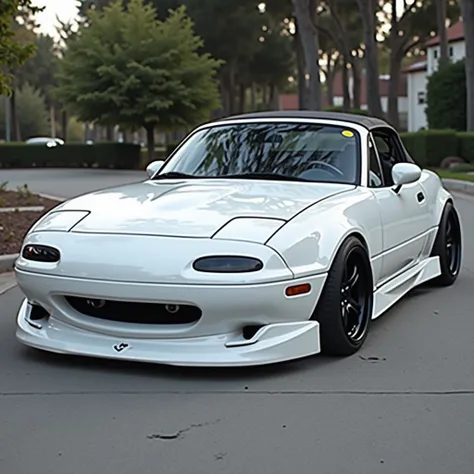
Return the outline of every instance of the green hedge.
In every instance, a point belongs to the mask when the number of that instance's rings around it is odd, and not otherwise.
[[[458,140],[458,151],[457,155],[463,158],[470,163],[474,163],[474,132],[460,132],[457,134]]]
[[[413,133],[404,133],[400,134],[401,137],[407,150],[413,158],[420,166],[434,168],[438,167],[444,158],[452,156],[458,156],[470,162],[474,163],[474,132],[457,132],[449,130],[424,130]]]
[[[0,144],[0,168],[16,168],[49,167],[71,168],[90,167],[124,169],[140,169],[140,146],[127,143],[99,143],[91,145],[81,144],[67,144],[51,148],[40,145],[27,145],[23,143]]]

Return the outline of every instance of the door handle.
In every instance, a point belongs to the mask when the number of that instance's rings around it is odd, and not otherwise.
[[[420,191],[417,195],[417,201],[420,203],[424,201],[425,199],[425,197],[423,193],[421,192]]]

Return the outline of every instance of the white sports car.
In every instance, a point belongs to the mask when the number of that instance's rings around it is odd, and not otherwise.
[[[25,239],[16,266],[16,279],[26,297],[19,310],[16,336],[24,344],[50,352],[188,366],[246,366],[273,363],[324,353],[337,356],[350,356],[364,344],[371,323],[411,289],[429,280],[438,285],[451,285],[461,269],[461,225],[452,198],[434,172],[420,169],[406,151],[396,131],[380,119],[334,113],[302,112],[271,112],[236,116],[201,126],[192,132],[165,162],[153,162],[148,168],[149,180],[87,194],[59,205],[33,225]]]

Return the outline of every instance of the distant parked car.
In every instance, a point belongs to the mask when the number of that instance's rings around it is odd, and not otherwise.
[[[63,145],[65,144],[64,140],[58,138],[48,137],[35,137],[27,140],[26,139],[26,144],[31,145],[45,145],[48,147],[54,147],[59,145]]]

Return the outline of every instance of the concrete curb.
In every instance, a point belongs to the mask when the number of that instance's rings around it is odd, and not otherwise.
[[[8,254],[6,255],[0,255],[0,273],[13,270],[14,264],[19,255],[20,254]]]
[[[474,195],[474,182],[470,182],[458,180],[450,179],[442,179],[444,187],[450,191],[463,193],[471,195]]]

